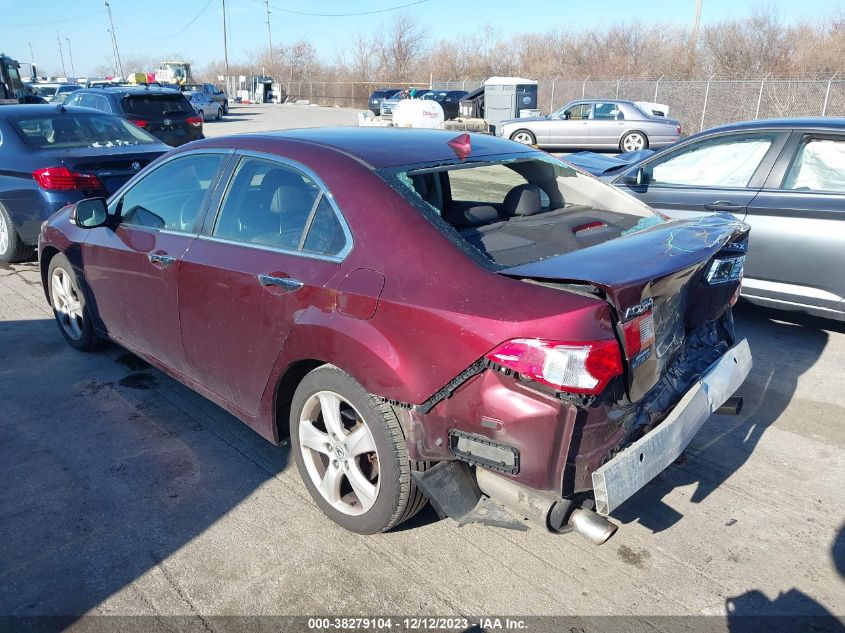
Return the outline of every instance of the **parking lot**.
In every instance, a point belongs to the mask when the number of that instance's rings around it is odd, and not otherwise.
[[[90,356],[74,351],[61,338],[41,288],[37,262],[0,266],[0,477],[0,614],[28,616],[66,614],[217,616],[245,614],[448,615],[639,615],[653,618],[656,630],[678,630],[658,615],[817,615],[845,613],[845,401],[841,373],[845,363],[845,324],[738,305],[738,330],[751,344],[755,367],[741,390],[746,405],[738,417],[714,416],[692,442],[685,462],[670,468],[613,514],[620,531],[600,548],[574,535],[555,535],[536,529],[519,532],[441,520],[430,508],[395,532],[369,537],[355,535],[330,522],[312,502],[297,473],[287,446],[274,447],[226,412],[114,345]],[[206,136],[307,126],[356,125],[356,111],[336,108],[267,105],[234,107],[224,121],[205,124]]]

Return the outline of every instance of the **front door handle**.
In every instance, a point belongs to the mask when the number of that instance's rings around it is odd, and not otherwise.
[[[303,282],[287,277],[277,277],[263,274],[259,274],[258,279],[262,286],[276,286],[281,288],[286,292],[297,290],[303,286]]]
[[[742,210],[744,206],[735,204],[729,201],[717,201],[712,203],[704,205],[704,208],[711,211],[725,211],[734,212]]]
[[[150,253],[148,254],[148,258],[151,264],[155,267],[161,269],[165,268],[171,265],[175,260],[175,258],[170,256]]]

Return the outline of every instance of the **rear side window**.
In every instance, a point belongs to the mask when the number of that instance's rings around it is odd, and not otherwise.
[[[222,156],[218,154],[195,154],[172,160],[162,165],[135,183],[122,197],[117,207],[122,223],[128,225],[183,232],[193,231],[200,210],[222,160]]]
[[[126,114],[142,117],[151,118],[193,113],[193,108],[185,97],[181,94],[166,95],[162,94],[143,94],[141,95],[130,95],[123,98],[123,107]]]
[[[830,139],[808,138],[800,145],[787,175],[781,188],[792,190],[815,191],[845,192],[845,139]]]
[[[257,158],[245,157],[239,163],[223,202],[213,233],[217,237],[248,243],[290,250],[304,250],[325,255],[337,255],[346,245],[346,238],[336,213],[321,189],[309,176],[290,166]]]
[[[730,187],[746,187],[774,141],[774,135],[757,134],[749,136],[737,136],[714,139],[696,143],[655,161],[649,165],[651,183],[677,185]]]
[[[36,149],[64,149],[88,147],[107,147],[149,144],[159,142],[155,137],[118,117],[94,113],[88,114],[63,113],[55,115],[14,119],[9,121],[29,147]]]

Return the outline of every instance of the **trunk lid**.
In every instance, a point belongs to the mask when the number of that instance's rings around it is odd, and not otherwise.
[[[124,147],[113,147],[94,150],[89,148],[74,150],[41,152],[42,155],[55,157],[59,163],[72,171],[96,175],[104,186],[104,190],[95,192],[99,194],[111,195],[132,177],[158,157],[165,153],[167,147],[152,145],[153,149],[139,150],[138,146]]]
[[[694,219],[663,223],[585,248],[542,260],[499,270],[501,275],[559,286],[593,286],[615,310],[617,333],[626,363],[626,374],[629,397],[636,402],[659,380],[682,346],[687,332],[721,314],[737,291],[741,278],[715,283],[704,278],[715,259],[730,262],[745,255],[749,226],[725,213]],[[648,310],[651,305],[654,320],[654,343],[639,353],[629,355],[622,326]]]

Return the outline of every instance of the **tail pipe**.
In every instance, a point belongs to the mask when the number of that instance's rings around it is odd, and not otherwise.
[[[541,525],[554,532],[574,531],[596,545],[604,544],[615,532],[618,526],[587,508],[573,508],[572,504],[553,495],[532,489],[511,481],[482,468],[476,468],[476,477],[479,488],[497,502],[504,505],[519,515]]]

